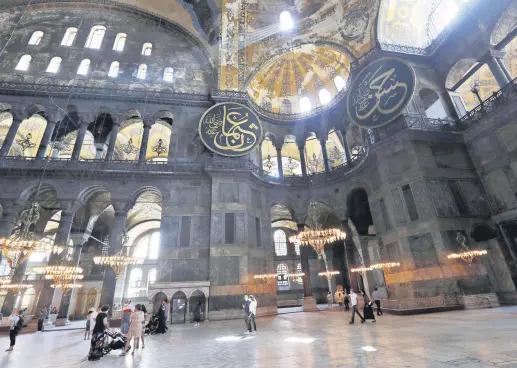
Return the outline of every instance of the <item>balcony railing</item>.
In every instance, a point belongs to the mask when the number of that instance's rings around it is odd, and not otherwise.
[[[506,105],[510,101],[516,99],[517,95],[517,77],[508,84],[496,92],[495,91],[492,95],[462,117],[459,121],[467,126],[468,126],[477,121],[480,120],[501,106]]]

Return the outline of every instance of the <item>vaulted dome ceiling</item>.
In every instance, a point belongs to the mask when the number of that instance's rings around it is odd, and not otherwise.
[[[265,111],[277,114],[297,114],[302,112],[301,105],[302,98],[308,98],[312,108],[323,105],[319,96],[320,91],[327,91],[328,102],[334,98],[344,86],[338,84],[348,80],[351,59],[348,55],[334,48],[327,46],[319,46],[308,44],[296,48],[291,52],[286,53],[275,58],[267,64],[251,79],[247,90],[251,99]]]

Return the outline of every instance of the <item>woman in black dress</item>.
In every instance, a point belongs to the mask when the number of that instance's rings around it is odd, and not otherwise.
[[[371,322],[376,322],[375,316],[374,314],[372,305],[373,305],[365,291],[363,291],[364,305],[363,315],[365,320],[366,320],[370,319],[374,321]]]
[[[165,312],[165,302],[162,302],[159,309],[157,313],[158,319],[158,327],[155,332],[156,333],[165,333],[167,330]]]
[[[98,313],[95,321],[95,325],[93,330],[91,340],[91,345],[88,360],[98,360],[103,356],[105,331],[108,326],[108,317],[107,313],[109,309],[108,305],[101,308],[101,312]]]

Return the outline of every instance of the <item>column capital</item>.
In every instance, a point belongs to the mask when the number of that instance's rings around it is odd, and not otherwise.
[[[125,201],[112,201],[112,204],[114,208],[115,212],[115,217],[126,217],[128,212],[132,207],[132,203]]]
[[[154,125],[156,121],[152,118],[147,118],[143,119],[143,124],[144,128],[151,128],[153,124]]]

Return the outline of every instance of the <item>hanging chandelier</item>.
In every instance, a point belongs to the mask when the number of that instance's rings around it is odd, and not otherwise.
[[[116,279],[118,279],[120,272],[124,267],[132,265],[139,265],[144,262],[144,258],[139,258],[123,255],[123,251],[127,244],[129,240],[129,236],[125,233],[120,235],[121,239],[122,247],[118,254],[112,255],[108,255],[96,256],[93,260],[95,264],[102,265],[106,265],[110,267],[114,270]]]
[[[7,276],[2,276],[4,277],[0,277],[0,286],[3,285],[10,284],[11,282],[11,278]]]
[[[470,250],[466,243],[467,240],[464,234],[458,231],[456,238],[456,240],[461,246],[464,252],[456,253],[451,253],[447,255],[447,259],[461,259],[465,262],[471,267],[475,257],[484,256],[488,254],[487,250]]]
[[[351,269],[350,272],[358,272],[360,273],[368,271],[379,270],[383,270],[401,266],[400,265],[400,263],[396,262],[393,262],[389,263],[380,263],[374,264],[368,267],[362,267]]]
[[[296,235],[290,237],[288,241],[295,243],[297,242],[301,245],[305,245],[322,246],[333,243],[337,241],[346,239],[346,233],[339,229],[324,229],[320,230],[307,230],[303,231]]]
[[[21,282],[17,283],[10,284],[12,283],[2,285],[1,284],[0,289],[7,290],[11,290],[14,294],[18,294],[20,291],[33,287],[33,285],[31,284],[24,284]]]
[[[338,275],[341,273],[338,271],[327,271],[323,272],[319,272],[318,275],[319,276],[324,276],[328,278],[326,279],[331,279],[333,275]]]
[[[157,144],[151,147],[151,148],[153,152],[157,153],[158,156],[161,156],[160,155],[168,152],[168,149],[165,147],[163,139],[159,138],[161,139],[158,139]]]
[[[127,144],[121,144],[120,146],[120,150],[127,155],[135,154],[139,152],[140,150],[140,148],[136,147],[133,142],[133,140],[134,139],[130,138]]]
[[[275,273],[271,274],[264,274],[254,275],[254,279],[261,279],[261,280],[277,278],[279,276],[285,276],[291,278],[297,278],[302,277],[306,274],[304,273],[296,273],[278,274]]]
[[[83,269],[80,267],[61,265],[49,265],[51,266],[38,267],[34,269],[34,273],[42,274],[46,280],[51,280],[55,282],[50,286],[53,288],[60,288],[64,294],[68,293],[71,289],[83,287],[75,282],[84,278]]]

